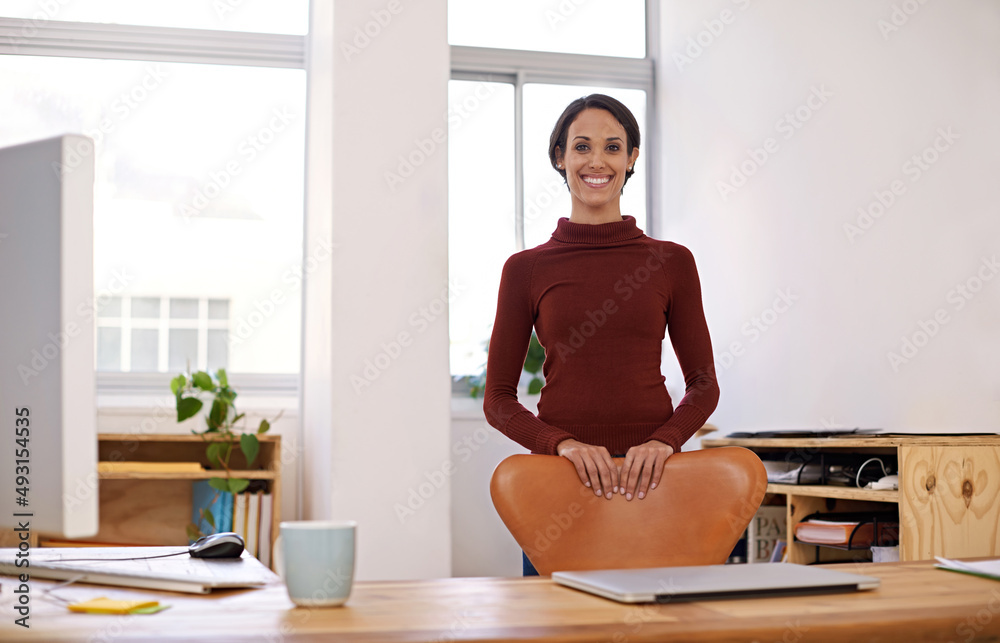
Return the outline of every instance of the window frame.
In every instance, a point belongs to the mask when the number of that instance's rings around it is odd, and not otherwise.
[[[645,23],[646,54],[644,58],[631,58],[451,45],[451,80],[509,83],[514,86],[515,208],[516,252],[525,249],[524,232],[524,197],[523,88],[526,83],[536,83],[640,89],[646,92],[646,121],[641,150],[648,177],[658,176],[659,166],[655,70],[659,54],[659,9],[657,0],[645,0]],[[646,197],[646,232],[652,236],[656,230],[657,214],[661,200],[659,193],[652,182],[647,182]],[[469,376],[452,375],[453,395],[468,395],[470,391]]]
[[[0,54],[7,55],[103,59],[301,69],[308,74],[307,55],[308,35],[280,34],[80,22],[0,17]],[[139,397],[162,394],[169,389],[170,373],[101,372],[95,369],[98,400],[111,396]],[[301,374],[265,373],[230,373],[230,381],[244,393],[265,396],[299,398]]]

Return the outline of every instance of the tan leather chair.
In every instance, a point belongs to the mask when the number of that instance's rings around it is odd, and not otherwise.
[[[498,514],[540,574],[547,575],[554,571],[720,564],[725,562],[761,503],[767,487],[766,471],[756,454],[744,448],[727,447],[674,454],[668,459],[659,485],[642,499],[627,500],[619,494],[610,500],[596,496],[592,490],[582,485],[571,461],[560,456],[516,455],[506,458],[497,467],[491,479],[491,495]]]

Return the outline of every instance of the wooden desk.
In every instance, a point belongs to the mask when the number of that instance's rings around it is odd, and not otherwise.
[[[749,641],[797,643],[816,641],[963,641],[1000,639],[1000,582],[934,569],[929,562],[852,565],[849,569],[882,578],[882,587],[872,592],[806,597],[716,601],[636,606],[627,606],[555,585],[549,578],[519,579],[490,578],[358,583],[345,608],[317,609],[294,608],[280,584],[258,590],[232,590],[201,596],[80,585],[58,589],[57,594],[73,600],[103,596],[125,598],[153,597],[174,607],[156,615],[110,616],[69,613],[64,607],[40,596],[53,581],[33,581],[29,631],[12,624],[12,577],[2,577],[0,640],[90,641],[179,640],[223,641],[236,640],[275,641],[331,640],[376,641],[538,640],[553,641]]]

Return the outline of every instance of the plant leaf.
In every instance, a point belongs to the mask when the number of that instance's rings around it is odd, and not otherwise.
[[[535,333],[532,333],[523,368],[527,373],[536,374],[541,369],[544,362],[545,354],[544,349],[539,342]]]
[[[202,509],[204,519],[213,529],[217,529],[216,526],[214,516],[211,510],[207,509]]]
[[[539,377],[534,377],[530,382],[528,388],[528,394],[536,394],[540,392],[543,386],[543,382]]]
[[[205,391],[213,391],[215,387],[209,374],[203,371],[197,371],[192,377],[194,385]]]
[[[175,396],[179,396],[182,389],[186,386],[187,380],[185,375],[181,374],[172,379],[170,383],[171,391]]]
[[[266,433],[270,428],[271,425],[267,419],[262,419],[259,427],[257,433],[260,434]]]
[[[225,447],[224,443],[220,442],[213,442],[206,448],[206,455],[211,465],[216,468],[222,468],[220,453]],[[225,488],[220,490],[226,490]]]
[[[220,387],[224,388],[228,388],[228,379],[227,374],[224,368],[219,368],[216,373],[216,377],[219,382]]]
[[[230,488],[227,479],[217,477],[209,479],[209,484],[212,488],[226,493],[230,492]]]
[[[249,480],[232,478],[229,481],[229,491],[235,494],[241,493],[243,491],[247,488],[249,484]]]
[[[216,397],[212,404],[212,406],[207,421],[209,427],[217,429],[225,424],[226,417],[228,413],[228,404],[223,400],[218,397]]]
[[[242,434],[240,438],[240,446],[246,458],[248,467],[252,467],[255,460],[259,452],[259,442],[255,434]]]
[[[246,413],[238,413],[238,414],[234,416],[232,420],[232,424],[234,424],[244,417]]]
[[[194,397],[185,397],[187,398],[177,397],[177,421],[182,422],[197,414],[201,409],[203,405],[201,400]]]
[[[193,523],[189,523],[186,527],[186,531],[189,541],[193,542],[199,539],[203,535],[201,531],[198,526]]]

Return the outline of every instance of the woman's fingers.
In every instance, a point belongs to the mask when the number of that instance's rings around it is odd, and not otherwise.
[[[606,448],[582,443],[575,440],[566,440],[557,445],[557,453],[572,462],[582,483],[594,490],[595,495],[604,496],[610,499],[618,485],[618,470]]]
[[[623,492],[627,500],[631,500],[633,495],[639,499],[644,498],[648,492],[659,484],[666,461],[673,453],[673,448],[665,443],[653,440],[637,446],[630,449],[626,456],[626,464],[623,468],[622,477]]]

